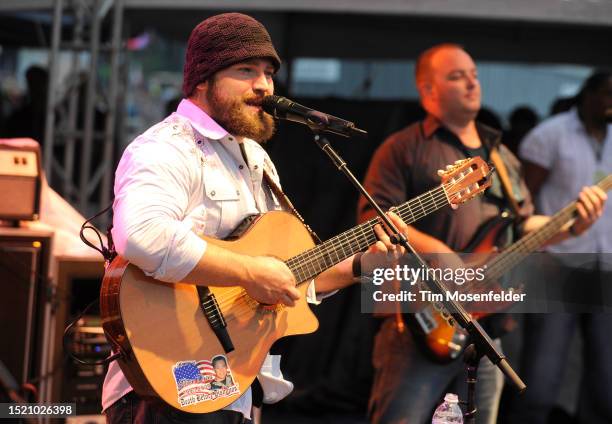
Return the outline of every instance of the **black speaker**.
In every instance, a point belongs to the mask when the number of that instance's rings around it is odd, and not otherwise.
[[[34,380],[39,376],[42,364],[44,306],[46,299],[48,284],[47,276],[52,232],[31,230],[23,228],[0,228],[0,360],[19,384]]]

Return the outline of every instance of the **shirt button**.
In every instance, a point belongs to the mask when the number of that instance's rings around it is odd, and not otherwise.
[[[240,191],[238,189],[236,192],[237,195],[240,195]]]
[[[210,195],[213,196],[215,196],[216,192],[215,191],[211,191]]]
[[[197,144],[201,144],[202,142],[202,140],[198,140],[197,143]]]
[[[258,169],[258,165],[255,165],[254,168],[256,171]]]
[[[245,167],[243,165],[239,165],[239,169],[243,170],[242,169]]]
[[[228,136],[228,140],[230,141],[233,141],[234,139],[234,138],[230,136],[229,138]]]

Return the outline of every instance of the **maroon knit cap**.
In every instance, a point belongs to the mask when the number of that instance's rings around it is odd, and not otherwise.
[[[186,53],[183,82],[183,95],[188,98],[193,92],[196,86],[218,71],[236,63],[253,58],[269,58],[277,71],[280,66],[280,59],[273,45],[269,34],[263,25],[252,17],[239,13],[226,13],[207,18],[194,28],[189,38]]]

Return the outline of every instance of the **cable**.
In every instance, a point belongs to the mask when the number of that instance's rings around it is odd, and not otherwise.
[[[100,253],[108,264],[117,256],[112,239],[111,231],[112,225],[108,227],[107,234],[108,246],[104,246],[102,238],[99,231],[91,224],[91,221],[112,209],[112,203],[105,208],[86,220],[81,227],[79,235],[81,240],[88,246]],[[122,354],[116,353],[101,361],[96,361],[92,362],[83,360],[76,355],[68,344],[70,331],[89,309],[93,306],[99,303],[99,299],[95,299],[85,307],[81,313],[65,328],[62,340],[62,344],[65,352],[75,361],[80,364],[87,365],[105,365],[118,358]],[[96,246],[85,237],[85,230],[93,230],[98,239],[99,246]]]
[[[116,253],[112,239],[111,231],[112,225],[108,228],[107,234],[108,246],[104,246],[100,233],[94,226],[90,224],[92,220],[107,212],[112,209],[112,202],[104,209],[85,221],[82,226],[79,234],[80,238],[86,245],[100,253],[104,258],[107,263],[111,262],[117,254]],[[90,242],[84,235],[85,230],[93,230],[98,239],[99,247]]]
[[[116,359],[122,354],[116,353],[105,359],[101,361],[89,362],[91,361],[85,361],[75,355],[72,350],[68,344],[69,339],[68,338],[70,331],[75,325],[91,307],[100,302],[96,299],[89,303],[83,310],[66,328],[63,335],[62,339],[62,343],[64,350],[72,359],[81,364],[86,365],[105,365],[111,362]]]

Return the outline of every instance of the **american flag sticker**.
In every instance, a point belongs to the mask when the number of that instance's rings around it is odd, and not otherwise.
[[[216,399],[222,397],[236,396],[240,394],[239,385],[234,380],[233,376],[229,367],[229,363],[224,355],[217,355],[209,360],[196,360],[182,361],[174,364],[172,370],[178,393],[178,402],[182,407]]]

